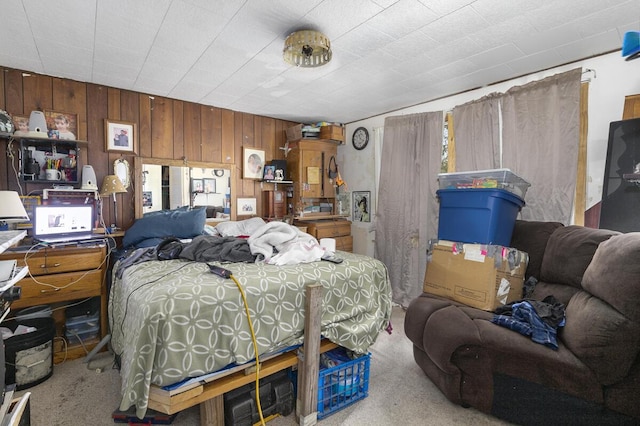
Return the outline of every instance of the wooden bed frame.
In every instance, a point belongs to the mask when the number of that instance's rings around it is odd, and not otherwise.
[[[338,346],[327,340],[321,340],[322,288],[321,284],[313,284],[306,287],[305,314],[305,333],[303,347],[271,357],[265,360],[260,359],[260,379],[290,367],[298,366],[298,394],[296,404],[296,415],[301,426],[311,426],[317,423],[317,411],[319,360],[320,354]],[[201,426],[224,426],[224,393],[255,381],[255,360],[227,371],[208,382],[199,382],[169,391],[153,385],[149,393],[148,408],[167,414],[173,414],[199,404],[201,417]]]

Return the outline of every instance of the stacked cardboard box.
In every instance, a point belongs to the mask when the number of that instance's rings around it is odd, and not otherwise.
[[[476,308],[491,311],[500,306],[522,298],[524,275],[528,262],[528,254],[512,248],[496,245],[466,244],[440,240],[430,249],[430,257],[426,271],[423,288],[425,292],[445,297]]]

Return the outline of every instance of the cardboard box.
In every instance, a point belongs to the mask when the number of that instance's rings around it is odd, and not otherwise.
[[[327,139],[335,141],[341,143],[339,144],[344,144],[345,140],[344,131],[344,127],[335,125],[329,125],[320,127],[320,139]]]
[[[303,124],[299,124],[294,126],[287,128],[285,132],[287,141],[296,141],[302,139],[302,130]]]
[[[445,297],[478,309],[492,311],[498,307],[511,302],[522,299],[524,276],[528,262],[528,254],[509,247],[493,245],[465,244],[440,240],[432,249],[430,259],[427,265],[423,288],[424,292]]]

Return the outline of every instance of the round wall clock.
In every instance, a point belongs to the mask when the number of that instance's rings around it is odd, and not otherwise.
[[[363,127],[359,127],[353,132],[352,143],[354,148],[358,150],[362,150],[367,146],[369,139],[369,135],[367,129]]]
[[[212,172],[213,175],[217,177],[222,177],[224,174],[224,170],[220,169],[214,169]]]

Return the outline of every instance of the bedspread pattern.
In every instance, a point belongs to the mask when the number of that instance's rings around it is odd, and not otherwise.
[[[145,262],[128,267],[120,279],[115,276],[108,305],[113,348],[121,357],[122,399],[120,409],[125,410],[135,404],[138,417],[146,412],[150,384],[163,386],[220,369],[231,363],[243,363],[256,358],[240,292],[232,279],[225,280],[210,273],[206,264],[181,260]],[[322,335],[334,342],[351,350],[364,353],[388,324],[391,312],[391,292],[386,267],[379,261],[369,257],[343,252],[337,252],[345,261],[341,264],[318,262],[286,266],[277,266],[260,263],[236,263],[221,265],[233,272],[245,291],[260,353],[267,353],[303,342],[305,288],[307,284],[320,283],[324,287],[323,300]]]

